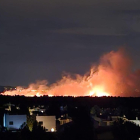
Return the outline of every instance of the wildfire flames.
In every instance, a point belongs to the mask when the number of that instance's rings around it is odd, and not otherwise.
[[[112,51],[103,55],[100,59],[99,64],[97,65],[92,66],[90,73],[88,73],[83,76],[77,74],[76,73],[74,79],[70,74],[66,74],[68,75],[62,77],[62,79],[53,84],[49,86],[47,81],[38,81],[38,82],[34,84],[30,84],[28,88],[17,87],[16,90],[10,91],[6,91],[2,94],[5,95],[9,95],[13,96],[14,95],[35,96],[35,95],[39,97],[40,96],[47,95],[51,97],[52,96],[76,96],[74,97],[81,96],[139,96],[140,94],[139,90],[140,84],[140,70],[136,71],[133,71],[131,65],[132,64],[130,59],[129,58],[121,48],[120,50],[116,51]]]

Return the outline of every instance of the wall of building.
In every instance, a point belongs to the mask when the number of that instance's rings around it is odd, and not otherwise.
[[[26,123],[27,121],[26,115],[6,115],[5,113],[3,120],[4,118],[3,122],[3,126],[6,127],[7,127],[8,130],[12,130],[19,129],[23,123]],[[12,123],[13,121],[13,125]]]
[[[47,130],[48,128],[48,132],[49,131],[53,130],[56,131],[56,120],[55,116],[36,116],[37,123],[38,122],[43,122],[42,126],[46,128]]]
[[[72,119],[59,119],[60,123],[60,125],[62,125],[68,123],[72,121]]]
[[[140,120],[129,120],[127,121],[131,122],[140,127]]]

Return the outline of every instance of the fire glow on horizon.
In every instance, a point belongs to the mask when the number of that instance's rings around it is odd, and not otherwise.
[[[33,96],[37,96],[39,97],[44,95],[48,95],[49,97],[56,96],[75,96],[73,97],[82,96],[134,96],[140,96],[140,90],[139,92],[140,82],[140,70],[134,71],[132,71],[131,62],[129,58],[121,48],[120,50],[116,51],[112,51],[103,55],[100,59],[100,61],[98,65],[94,65],[90,70],[90,74],[88,73],[83,76],[77,74],[76,73],[74,79],[70,74],[66,74],[68,75],[62,77],[62,79],[53,84],[49,86],[46,84],[48,83],[46,80],[42,81],[38,81],[38,82],[34,84],[30,84],[28,88],[26,89],[21,88],[23,87],[17,87],[16,90],[10,91],[6,91],[2,94],[5,95],[9,95],[13,96],[16,95]]]

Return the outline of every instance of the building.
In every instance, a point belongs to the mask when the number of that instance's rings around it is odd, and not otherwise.
[[[70,118],[59,118],[58,120],[60,121],[60,125],[63,125],[72,121],[72,119]]]
[[[8,130],[16,130],[23,129],[27,123],[28,126],[30,131],[32,131],[33,124],[35,120],[42,126],[46,129],[46,132],[55,132],[56,130],[56,117],[54,116],[32,116],[28,117],[30,116],[27,117],[26,115],[12,115],[4,114],[3,121],[3,126]]]
[[[4,114],[3,121],[3,126],[7,128],[7,130],[17,130],[21,128],[22,125],[23,127],[24,123],[26,125],[27,120],[26,115],[10,115]]]
[[[111,120],[114,121],[118,120],[119,118],[120,120],[120,116],[111,116]]]
[[[54,116],[36,116],[36,120],[41,126],[45,127],[46,131],[49,132],[55,132],[56,130],[56,117]]]
[[[140,127],[140,120],[127,120],[132,123],[133,123],[138,126]]]
[[[5,110],[10,111],[11,111],[11,107],[16,105],[9,103],[8,103],[3,105],[5,109]]]
[[[103,120],[102,126],[112,126],[114,123],[114,121],[106,120],[104,122]]]
[[[36,107],[34,106],[33,108],[29,107],[29,111],[30,115],[33,115],[35,111],[36,112],[41,113],[45,113],[46,109],[45,110],[44,106],[40,106]]]
[[[63,125],[72,121],[72,118],[67,115],[69,114],[63,114],[63,116],[62,114],[60,118],[58,118],[58,120],[60,123],[60,125]]]
[[[109,119],[102,119],[98,117],[94,116],[92,116],[92,118],[94,122],[94,128],[96,128],[106,126],[111,126],[114,124],[114,120],[115,121],[120,117],[118,116],[112,116],[111,120]]]

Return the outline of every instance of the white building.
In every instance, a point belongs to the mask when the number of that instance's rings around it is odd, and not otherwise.
[[[54,116],[36,116],[36,119],[39,124],[44,127],[45,127],[45,128],[48,132],[52,132],[56,131],[56,117]]]
[[[22,124],[23,126],[24,122],[26,125],[27,119],[26,115],[10,115],[4,114],[3,121],[3,126],[7,128],[9,130],[16,130],[20,128]]]
[[[140,120],[127,120],[132,123],[133,123],[138,126],[140,127]]]

